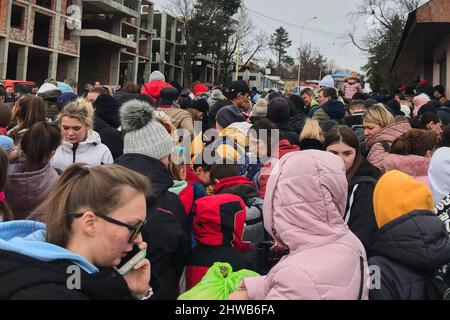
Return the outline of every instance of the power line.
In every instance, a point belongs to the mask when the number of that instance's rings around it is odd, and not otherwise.
[[[246,7],[246,9],[255,14],[280,23],[286,25],[300,29],[302,28],[302,26],[289,22],[287,22],[283,20],[275,18]],[[335,38],[342,38],[346,36],[345,34],[341,34],[322,30],[309,27],[304,27],[304,29],[325,36]]]

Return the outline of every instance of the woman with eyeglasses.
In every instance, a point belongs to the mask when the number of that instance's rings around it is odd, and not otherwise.
[[[146,221],[146,197],[149,187],[148,180],[141,175],[125,168],[115,165],[98,166],[90,168],[83,164],[74,164],[65,170],[44,207],[47,214],[44,219],[46,224],[32,220],[0,223],[0,299],[104,299],[113,300],[149,298],[151,294],[150,283],[150,262],[145,258],[123,276],[117,271],[117,267],[135,245],[141,250],[147,249],[147,245],[142,239],[140,232]]]

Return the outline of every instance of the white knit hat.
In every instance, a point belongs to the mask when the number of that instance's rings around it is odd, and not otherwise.
[[[163,74],[159,71],[155,71],[153,72],[152,72],[149,78],[149,82],[152,82],[158,80],[165,81],[165,77],[164,74]]]
[[[325,87],[334,88],[335,86],[334,78],[330,75],[326,75],[319,83],[320,88],[321,87]]]
[[[174,149],[172,138],[163,125],[154,120],[154,109],[146,102],[138,100],[132,100],[122,105],[120,112],[122,126],[122,130],[125,134],[124,141],[124,154],[134,153],[148,156],[159,160],[171,154]]]

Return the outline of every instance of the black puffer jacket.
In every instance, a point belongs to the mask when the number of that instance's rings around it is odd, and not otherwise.
[[[80,267],[80,289],[70,290],[67,285],[70,275],[68,272],[70,266],[73,266],[73,262],[66,260],[58,260],[51,262],[46,262],[13,252],[0,250],[0,300],[11,299],[18,300],[124,300],[134,299],[132,296],[127,284],[121,275],[113,268],[104,269],[99,272],[94,274],[89,274]]]
[[[363,159],[356,173],[349,184],[346,213],[344,219],[353,233],[360,239],[367,251],[369,248],[370,241],[377,230],[378,230],[374,214],[373,195],[376,183],[380,176],[379,171],[364,158]]]
[[[125,154],[115,161],[115,163],[142,174],[149,178],[151,189],[151,195],[147,200],[147,223],[142,233],[143,239],[148,245],[148,258],[151,262],[152,266],[151,271],[151,284],[155,293],[152,299],[176,299],[176,291],[179,279],[186,264],[187,258],[190,252],[190,246],[191,240],[187,228],[187,220],[184,207],[178,196],[168,190],[173,184],[168,171],[161,161],[139,154]]]
[[[421,300],[425,299],[424,289],[426,282],[437,269],[450,262],[450,242],[448,234],[441,220],[432,211],[414,211],[398,218],[383,226],[375,235],[371,244],[371,250],[369,254],[369,266],[379,266],[381,280],[379,289],[370,289],[369,298],[373,300]]]

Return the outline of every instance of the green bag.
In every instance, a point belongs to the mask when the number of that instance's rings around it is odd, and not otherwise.
[[[258,273],[244,269],[237,272],[233,272],[231,265],[227,263],[217,262],[210,268],[200,282],[190,290],[184,293],[178,297],[178,300],[227,300],[229,295],[230,294],[236,291],[241,282],[244,278],[260,276]]]

